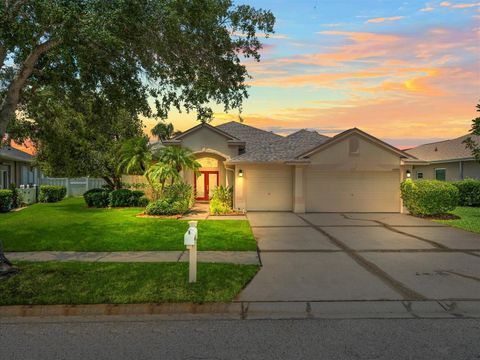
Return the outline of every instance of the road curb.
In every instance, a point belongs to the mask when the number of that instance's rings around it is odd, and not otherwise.
[[[201,304],[191,303],[135,304],[94,304],[72,305],[22,305],[0,306],[0,319],[38,317],[67,317],[90,316],[137,316],[160,315],[170,318],[211,318],[252,319],[380,319],[403,318],[407,319],[430,318],[480,318],[480,301],[325,301],[269,302],[240,301],[228,303],[205,303]]]

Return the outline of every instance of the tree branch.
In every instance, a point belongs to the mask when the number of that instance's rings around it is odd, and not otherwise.
[[[0,138],[4,136],[8,124],[13,117],[19,101],[21,92],[26,82],[33,72],[35,65],[42,54],[57,46],[61,43],[61,39],[51,39],[35,47],[26,58],[20,70],[9,85],[0,108]]]

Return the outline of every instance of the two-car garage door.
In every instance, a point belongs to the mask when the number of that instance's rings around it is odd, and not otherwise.
[[[305,175],[306,194],[305,198],[306,212],[398,212],[400,208],[400,193],[399,189],[400,177],[399,171],[367,172],[354,171],[350,172],[332,172],[316,170],[313,168],[307,168]]]
[[[317,170],[313,167],[306,167],[304,173],[304,188],[305,208],[306,212],[398,212],[400,208],[400,176],[399,171],[354,171],[336,172]],[[245,176],[245,186],[247,210],[254,211],[291,211],[293,207],[293,166],[252,166],[247,169]]]

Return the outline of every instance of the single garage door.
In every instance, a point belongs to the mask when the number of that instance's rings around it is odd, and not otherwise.
[[[306,170],[306,212],[399,212],[400,206],[400,189],[399,191],[400,176],[399,171],[379,172],[334,172],[318,171],[313,168]]]
[[[246,187],[246,204],[247,210],[268,211],[292,211],[292,170],[290,166],[259,166],[257,167],[251,167],[247,168],[245,173]]]

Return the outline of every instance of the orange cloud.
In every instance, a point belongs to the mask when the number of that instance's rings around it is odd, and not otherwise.
[[[404,16],[394,16],[392,17],[387,17],[373,18],[366,21],[366,23],[380,23],[393,21],[397,21],[402,19],[406,17]]]
[[[453,4],[447,1],[445,1],[440,3],[440,6],[445,7],[447,7],[455,9],[462,9],[475,7],[480,6],[480,2],[471,3],[467,3]]]

